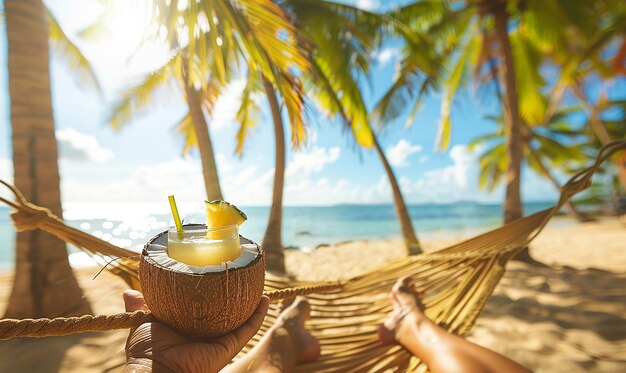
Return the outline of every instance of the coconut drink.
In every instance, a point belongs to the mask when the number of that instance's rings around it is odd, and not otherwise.
[[[147,305],[156,318],[173,328],[188,336],[205,339],[227,334],[242,325],[253,313],[260,301],[263,290],[265,275],[265,261],[263,252],[257,244],[239,235],[238,228],[247,219],[245,214],[234,206],[223,201],[206,201],[207,224],[197,224],[181,225],[174,203],[172,207],[177,227],[158,234],[145,245],[140,259],[139,274],[142,290]]]

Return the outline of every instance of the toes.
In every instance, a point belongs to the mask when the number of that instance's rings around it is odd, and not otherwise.
[[[298,308],[299,311],[308,315],[310,311],[310,304],[305,298],[301,297],[297,297],[294,302],[295,307]]]
[[[311,307],[308,301],[301,297],[299,297],[295,299],[293,306],[297,310],[298,316],[302,322],[308,320],[310,315]]]
[[[279,312],[281,312],[281,313],[287,309],[293,303],[296,298],[297,297],[290,297],[292,298],[287,298],[282,300],[279,306]]]
[[[394,285],[392,289],[392,291],[397,292],[405,292],[408,290],[414,290],[415,286],[413,281],[411,277],[407,276],[398,279]]]
[[[296,297],[287,308],[283,311],[279,317],[283,319],[286,322],[293,321],[297,321],[300,326],[303,326],[305,321],[309,319],[310,312],[311,308],[309,302],[305,299],[301,297]]]
[[[411,290],[415,290],[415,284],[412,278],[413,277],[407,276],[403,277],[400,280],[404,287],[409,289]]]

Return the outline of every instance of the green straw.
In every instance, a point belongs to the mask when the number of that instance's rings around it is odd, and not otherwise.
[[[169,195],[168,198],[172,213],[177,230],[182,233],[183,232],[183,228],[176,204],[175,199],[173,195]]]

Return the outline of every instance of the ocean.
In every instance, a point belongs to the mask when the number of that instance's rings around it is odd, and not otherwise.
[[[363,239],[400,238],[400,228],[392,205],[339,205],[308,207],[288,206],[284,208],[283,221],[283,243],[287,247],[310,251],[321,245]],[[119,246],[138,252],[146,241],[173,224],[171,217],[161,206],[129,203],[125,204],[66,204],[64,212],[65,223]],[[408,206],[418,238],[431,239],[464,236],[481,233],[502,223],[502,205],[460,202],[449,204],[422,204]],[[0,207],[0,269],[8,270],[13,268],[15,235],[9,215],[9,209]],[[242,208],[249,218],[239,230],[242,235],[260,243],[263,237],[268,219],[269,207],[246,207]],[[70,260],[73,266],[84,266],[93,263],[89,257],[70,247]],[[184,222],[202,223],[205,218],[202,212],[183,214],[187,206],[179,206]],[[550,207],[551,202],[534,202],[525,204],[525,212],[529,214]]]

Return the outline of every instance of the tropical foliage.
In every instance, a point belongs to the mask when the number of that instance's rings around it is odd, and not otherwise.
[[[393,11],[393,16],[414,30],[414,36],[406,42],[398,68],[399,73],[392,87],[378,104],[378,112],[384,119],[391,120],[405,114],[403,107],[410,106],[416,111],[424,94],[437,87],[443,90],[439,128],[437,143],[440,148],[447,149],[451,140],[451,111],[456,91],[471,80],[479,86],[494,82],[500,93],[505,124],[508,183],[506,187],[505,210],[505,222],[522,216],[520,192],[520,179],[523,147],[522,130],[523,122],[533,126],[544,122],[549,104],[543,93],[547,83],[539,71],[543,60],[539,47],[546,44],[556,46],[565,39],[578,37],[599,28],[602,19],[597,2],[579,1],[494,1],[477,1],[445,2],[417,1]]]
[[[533,171],[544,178],[559,191],[561,184],[555,173],[566,174],[585,166],[592,152],[586,139],[579,130],[572,127],[567,119],[570,114],[570,110],[564,110],[553,115],[549,123],[542,127],[524,125],[525,140],[523,149],[525,164]],[[487,118],[496,125],[495,131],[477,137],[470,142],[469,147],[471,151],[480,150],[479,163],[480,170],[479,179],[479,187],[492,191],[505,180],[506,173],[507,157],[505,143],[504,121],[502,117],[492,117]],[[586,221],[590,219],[579,211],[572,201],[568,201],[566,207],[578,220]]]
[[[150,37],[166,41],[171,50],[172,57],[156,71],[148,75],[136,86],[128,89],[112,109],[109,121],[114,128],[119,128],[136,115],[145,112],[164,89],[174,89],[184,97],[189,110],[175,127],[184,138],[183,154],[197,146],[200,151],[208,199],[221,199],[222,195],[208,127],[215,104],[229,82],[236,76],[247,72],[248,82],[243,92],[242,107],[237,116],[241,124],[237,150],[241,151],[247,130],[255,124],[255,116],[250,109],[256,104],[251,98],[261,76],[276,87],[287,109],[292,127],[292,142],[297,145],[305,138],[304,107],[302,88],[296,76],[308,70],[307,52],[298,45],[299,36],[279,7],[270,1],[244,1],[234,2],[224,1],[180,2],[155,1],[153,5],[154,31]]]
[[[612,135],[606,128],[607,124],[602,114],[607,104],[607,98],[602,91],[617,77],[625,75],[626,44],[626,7],[623,2],[607,1],[596,2],[596,17],[601,20],[599,28],[594,18],[587,19],[578,26],[584,31],[575,37],[559,39],[557,44],[545,43],[539,45],[540,52],[545,55],[550,63],[559,67],[559,75],[554,85],[551,103],[553,109],[566,91],[570,91],[585,111],[589,119],[587,124],[590,130],[589,135],[596,138],[600,144],[605,145],[619,138]],[[615,165],[622,188],[626,192],[626,165],[622,162],[615,161]],[[591,100],[593,96],[597,97],[596,103]]]
[[[393,171],[370,125],[370,114],[367,109],[362,95],[360,81],[366,80],[370,69],[371,57],[375,49],[379,47],[386,36],[392,36],[391,31],[403,30],[403,25],[388,17],[348,5],[324,1],[316,2],[305,0],[287,0],[280,3],[295,16],[296,22],[302,31],[315,46],[312,55],[313,73],[305,78],[305,85],[308,95],[317,103],[317,107],[327,116],[338,119],[348,130],[357,144],[365,148],[373,147],[382,163],[392,189],[395,210],[399,220],[407,252],[412,255],[421,253],[421,248],[413,227],[409,213]]]
[[[401,195],[399,187],[384,155],[375,141],[368,120],[368,114],[361,96],[360,88],[354,75],[355,69],[363,75],[367,74],[371,52],[374,46],[381,38],[381,26],[384,22],[383,17],[351,6],[329,2],[314,2],[303,0],[278,1],[282,9],[292,17],[292,23],[299,28],[305,37],[301,42],[312,51],[309,61],[311,68],[310,73],[301,75],[307,95],[325,115],[338,117],[350,130],[358,144],[365,147],[377,146],[393,187],[395,202],[407,246],[413,254],[420,252],[419,243],[413,230],[408,212]],[[275,149],[276,162],[272,200],[268,225],[263,240],[263,246],[268,253],[268,266],[273,270],[284,272],[282,237],[282,199],[285,161],[283,124],[276,93],[265,77],[252,67],[248,65],[246,85],[244,89],[240,108],[237,115],[240,125],[237,135],[237,153],[242,151],[249,132],[255,123],[259,109],[256,101],[251,98],[255,91],[262,89],[268,98],[274,124],[276,143]]]
[[[298,75],[309,72],[308,54],[302,44],[301,36],[280,7],[270,0],[209,1],[205,0],[197,2],[192,1],[184,2],[176,0],[154,0],[153,11],[158,37],[165,38],[174,50],[184,45],[185,68],[187,72],[187,83],[195,87],[206,87],[208,75],[222,85],[229,81],[229,72],[240,63],[246,60],[249,69],[259,71],[276,89],[284,103],[293,129],[292,140],[296,145],[306,137],[305,131],[303,94]],[[165,30],[164,36],[161,30]]]

